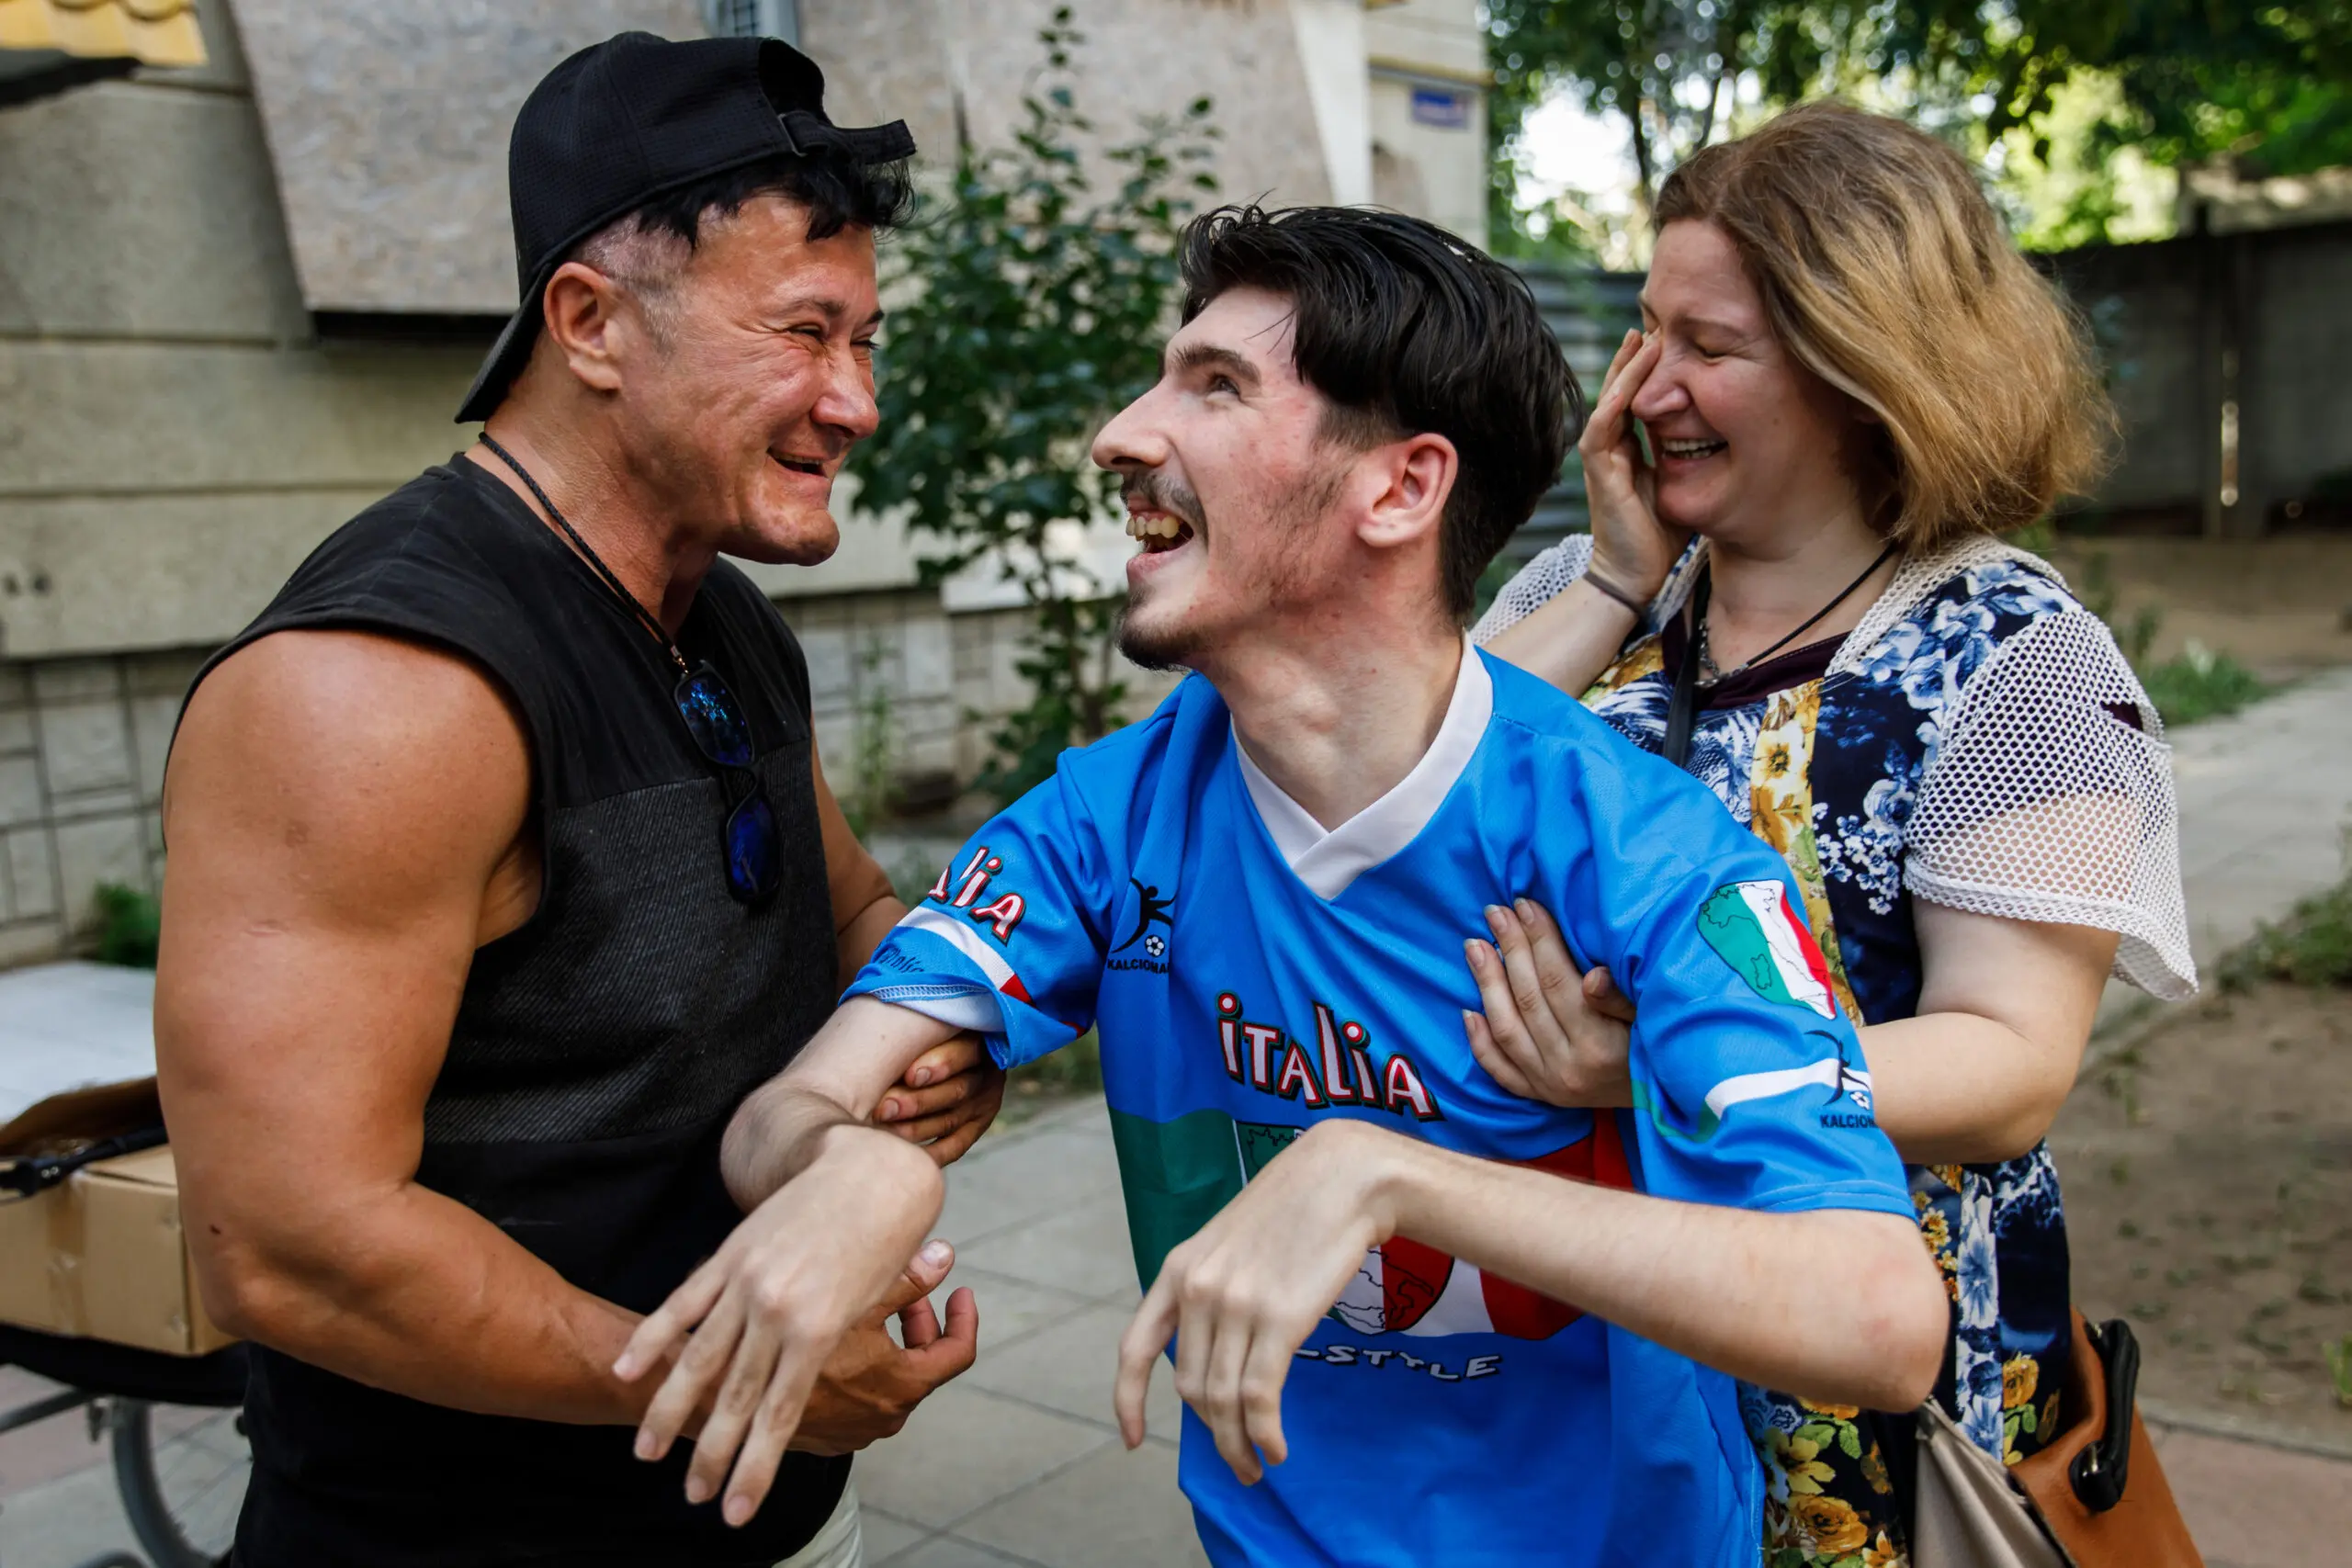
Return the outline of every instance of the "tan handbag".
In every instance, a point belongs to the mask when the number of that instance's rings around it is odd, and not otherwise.
[[[2134,1404],[2139,1350],[2126,1324],[2112,1321],[2096,1335],[2076,1311],[2064,1405],[2076,1416],[2051,1444],[2012,1467],[1973,1444],[1932,1400],[1918,1413],[1918,1458],[1912,1557],[1914,1568],[2203,1568]]]

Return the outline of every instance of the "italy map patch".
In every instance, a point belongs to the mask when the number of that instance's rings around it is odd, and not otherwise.
[[[1776,880],[1757,880],[1724,885],[1709,897],[1698,914],[1698,926],[1704,940],[1753,989],[1769,1000],[1810,1010],[1824,1018],[1835,1018],[1837,1011],[1826,964],[1805,922],[1791,906],[1784,886]]]

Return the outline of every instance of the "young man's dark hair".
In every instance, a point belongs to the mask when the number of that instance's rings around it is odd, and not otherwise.
[[[1481,572],[1555,480],[1585,413],[1582,394],[1522,277],[1434,224],[1397,214],[1352,209],[1306,208],[1271,212],[1251,205],[1221,207],[1194,220],[1185,232],[1181,257],[1186,322],[1229,288],[1256,287],[1295,304],[1295,360],[1299,375],[1333,404],[1326,434],[1355,449],[1423,432],[1442,435],[1454,446],[1461,464],[1446,509],[1441,559],[1447,610],[1459,620],[1469,617]]]

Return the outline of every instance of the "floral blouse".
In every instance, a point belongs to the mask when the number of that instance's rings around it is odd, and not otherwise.
[[[1913,920],[1921,818],[1956,815],[1939,761],[1964,694],[1976,713],[2000,711],[1972,686],[2027,629],[2059,617],[2095,622],[2048,568],[1986,540],[1937,560],[1907,562],[1878,606],[1846,641],[1780,657],[1737,691],[1737,674],[1717,688],[1724,704],[1699,714],[1685,767],[1792,866],[1839,999],[1856,1020],[1874,1024],[1914,1015],[1924,978]],[[2071,1344],[2066,1239],[2057,1176],[2045,1145],[2002,1164],[1909,1167],[1912,1203],[1951,1300],[1952,1344],[1935,1395],[1974,1442],[2013,1462],[2035,1451],[2065,1419],[2058,1400]],[[1743,1409],[1767,1472],[1766,1568],[1900,1568],[1907,1560],[1894,1475],[1909,1473],[1913,1420],[1744,1388]],[[1646,750],[1662,751],[1673,677],[1682,655],[1679,607],[1692,572],[1688,562],[1653,615],[1665,628],[1634,640],[1583,699],[1595,713]],[[2102,627],[2097,629],[2113,661],[2055,697],[2072,726],[2128,726],[2141,762],[2162,761],[2161,727],[2146,703],[2100,699],[2140,690]],[[2190,980],[2184,942],[2150,941],[2167,911],[2139,920],[2132,960],[2175,992]],[[2163,797],[2143,804],[2170,830],[2169,774],[2155,770]],[[2048,677],[2030,681],[2037,713],[2053,703]],[[2168,873],[2177,902],[2177,848]],[[1491,614],[1476,635],[1498,631]],[[2062,917],[2085,924],[2079,907]]]

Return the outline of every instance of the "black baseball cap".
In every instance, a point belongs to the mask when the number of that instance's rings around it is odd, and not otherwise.
[[[865,165],[912,157],[915,145],[903,121],[865,129],[836,128],[823,113],[823,73],[813,61],[779,39],[720,38],[676,41],[628,31],[582,51],[561,62],[530,93],[518,114],[509,145],[510,199],[521,303],[502,332],[456,416],[458,422],[486,420],[527,360],[542,323],[541,299],[548,279],[577,243],[662,193],[731,168],[779,155],[832,154]]]

